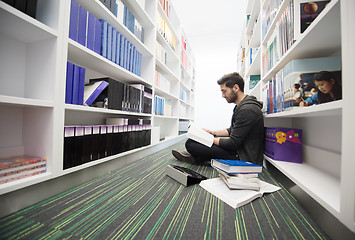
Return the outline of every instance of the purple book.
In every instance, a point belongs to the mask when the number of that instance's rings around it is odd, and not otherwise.
[[[72,63],[68,62],[67,61],[67,66],[66,83],[65,101],[65,103],[70,104],[72,103],[72,97],[73,79],[73,75],[74,65]]]
[[[77,41],[78,29],[79,10],[79,6],[77,2],[75,0],[71,0],[70,20],[69,27],[69,38],[70,38],[75,41]]]
[[[84,91],[85,79],[85,75],[86,69],[82,67],[80,67],[79,72],[79,87],[78,92],[79,90],[78,95],[78,105],[83,105],[84,97]]]
[[[84,96],[84,100],[86,105],[90,106],[100,94],[108,85],[109,84],[105,81],[97,81],[92,84],[88,85],[85,86]]]
[[[281,161],[298,163],[302,163],[302,129],[284,128],[265,128],[265,155],[266,155],[274,160]]]
[[[78,41],[81,45],[85,46],[86,42],[86,36],[87,18],[87,13],[86,9],[81,6],[79,8],[79,14],[78,31]]]
[[[72,98],[72,104],[76,104],[76,106],[79,102],[79,95],[78,97],[79,92],[80,72],[80,67],[76,65],[74,65],[73,78]]]
[[[95,31],[94,36],[94,52],[101,54],[101,42],[102,36],[101,38],[102,30],[102,22],[99,20],[95,18]]]
[[[87,17],[88,17],[87,22],[87,32],[86,43],[86,47],[91,50],[94,50],[94,46],[95,30],[95,19],[96,19],[89,11]]]

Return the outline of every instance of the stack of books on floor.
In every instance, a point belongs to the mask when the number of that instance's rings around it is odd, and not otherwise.
[[[249,162],[238,160],[230,160],[216,159],[212,159],[211,164],[218,172],[220,177],[230,190],[231,189],[247,190],[251,190],[260,191],[260,182],[258,176],[258,174],[262,172],[262,166]]]
[[[21,156],[15,156],[17,157],[1,158],[0,161],[0,184],[4,184],[10,182],[28,177],[44,173],[46,172],[46,159],[41,157]]]

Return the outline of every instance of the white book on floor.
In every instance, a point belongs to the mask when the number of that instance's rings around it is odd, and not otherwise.
[[[197,127],[196,125],[192,124],[189,128],[187,135],[187,137],[200,143],[209,147],[211,147],[213,143],[214,136],[210,134],[201,128]]]
[[[259,180],[260,187],[260,191],[248,190],[230,190],[220,177],[209,179],[200,182],[200,186],[229,205],[234,208],[240,207],[258,198],[263,196],[264,193],[271,193],[280,190],[281,188],[263,181]]]

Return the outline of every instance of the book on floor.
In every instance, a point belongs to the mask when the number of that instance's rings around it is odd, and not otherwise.
[[[260,189],[259,179],[257,178],[253,178],[245,179],[237,177],[232,176],[228,176],[221,174],[219,176],[227,186],[229,189],[242,190],[254,190],[259,191]]]
[[[229,174],[250,173],[261,173],[262,171],[262,166],[253,163],[240,160],[234,160],[216,159],[212,159],[211,162],[212,167],[223,171]]]
[[[190,125],[187,135],[187,137],[200,143],[209,147],[211,147],[213,143],[214,136],[205,131],[197,126],[193,124]]]
[[[259,191],[251,190],[230,190],[220,177],[216,177],[218,178],[214,178],[201,181],[199,185],[206,190],[223,201],[230,206],[234,208],[237,208],[249,203],[254,200],[263,196],[264,193],[271,193],[280,190],[281,188],[277,186],[268,183],[264,181],[259,180],[260,187]]]

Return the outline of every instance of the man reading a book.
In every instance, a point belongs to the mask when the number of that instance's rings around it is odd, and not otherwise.
[[[187,151],[179,151],[173,150],[172,153],[174,157],[181,161],[193,163],[197,163],[214,159],[238,159],[251,162],[262,165],[263,158],[264,124],[263,115],[261,110],[263,104],[257,100],[254,96],[244,94],[244,80],[237,72],[233,73],[227,74],[217,81],[220,87],[222,93],[222,97],[226,99],[228,103],[234,103],[235,105],[231,121],[231,126],[226,129],[214,131],[206,129],[203,129],[214,136],[213,143],[211,147],[206,146],[194,140],[190,139],[186,141],[185,146]]]

